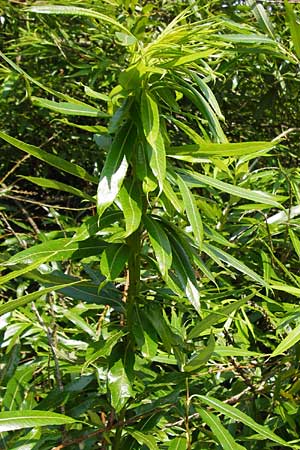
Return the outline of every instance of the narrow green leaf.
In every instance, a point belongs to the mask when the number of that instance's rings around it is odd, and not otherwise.
[[[91,352],[89,347],[87,350],[86,360],[83,366],[82,371],[92,364],[100,358],[106,357],[110,355],[114,346],[117,344],[124,335],[124,331],[114,331],[109,334],[109,335],[105,341],[104,341],[103,345],[100,349],[95,352]]]
[[[93,197],[74,187],[58,181],[44,178],[27,176],[23,176],[21,177],[41,187],[53,189],[69,193],[92,202],[95,203],[95,199]]]
[[[153,326],[149,322],[145,316],[144,312],[136,305],[134,313],[134,319],[135,325],[132,330],[138,347],[144,357],[151,360],[156,355],[158,346],[157,334],[155,332]]]
[[[289,235],[295,251],[296,252],[299,259],[300,259],[300,241],[297,236],[291,228],[289,228],[288,231],[289,231]]]
[[[211,429],[214,435],[224,450],[245,450],[245,447],[242,446],[235,442],[234,438],[232,436],[222,424],[219,418],[212,414],[212,413],[201,408],[198,411],[203,420],[207,423]]]
[[[197,370],[202,366],[208,362],[208,361],[211,357],[214,351],[215,347],[215,340],[212,334],[211,334],[208,341],[207,346],[198,350],[196,354],[191,357],[184,366],[184,371],[187,372],[191,372]]]
[[[163,137],[160,131],[160,122],[158,106],[154,98],[147,91],[143,91],[141,99],[141,116],[144,133],[148,144],[146,147],[146,151],[148,158],[149,164],[153,173],[157,179],[161,190],[163,189],[163,183],[165,178],[166,168],[166,162],[165,149]]]
[[[159,448],[156,444],[155,439],[152,435],[146,434],[138,430],[131,429],[127,428],[126,430],[128,434],[130,434],[138,443],[142,445],[146,445],[150,450],[159,450]]]
[[[71,163],[55,155],[46,152],[35,146],[27,144],[0,131],[0,138],[4,139],[7,142],[19,149],[39,159],[56,168],[80,178],[90,182],[97,183],[97,179],[91,175],[83,168],[77,165],[78,164]]]
[[[298,325],[290,332],[271,354],[271,358],[279,355],[290,349],[292,347],[300,340],[300,325]]]
[[[120,191],[119,196],[123,213],[125,218],[126,229],[126,233],[124,237],[130,236],[133,232],[137,230],[140,225],[141,221],[142,213],[142,202],[140,188],[136,180],[133,177],[132,180],[125,180],[125,181]]]
[[[168,446],[168,450],[186,450],[187,443],[185,437],[181,437],[173,439],[172,439],[169,448]]]
[[[24,410],[22,411],[10,411],[0,412],[0,432],[17,430],[26,428],[30,428],[43,426],[47,426],[69,424],[74,423],[77,421],[70,417],[60,414],[55,413],[51,411]]]
[[[141,113],[142,123],[144,131],[145,136],[148,142],[151,146],[155,146],[159,133],[160,129],[160,125],[159,112],[157,104],[153,97],[148,92],[144,90],[141,97]]]
[[[164,182],[163,189],[163,193],[171,203],[175,210],[181,214],[182,214],[184,208],[182,202],[174,191],[171,185],[167,179],[165,179]]]
[[[115,34],[118,43],[124,46],[131,46],[137,43],[137,39],[131,34],[130,35],[126,33],[122,32],[116,32]]]
[[[199,314],[200,311],[200,295],[196,280],[194,271],[190,261],[189,257],[180,243],[176,239],[176,237],[169,233],[169,237],[171,245],[173,259],[172,263],[172,267],[175,272],[175,277],[170,274],[171,279],[179,286]],[[172,286],[170,285],[170,286],[172,290]]]
[[[243,44],[268,44],[269,46],[276,47],[278,43],[274,40],[270,38],[263,35],[253,34],[219,34],[221,35],[216,35],[214,36],[218,39],[222,39],[222,41],[230,42],[242,45]]]
[[[66,115],[80,116],[95,117],[99,117],[106,118],[110,117],[109,114],[103,112],[94,107],[87,105],[79,104],[68,102],[57,102],[42,98],[36,97],[31,97],[33,104],[39,107],[43,107],[55,112]]]
[[[29,366],[19,366],[12,377],[9,380],[5,387],[5,392],[3,396],[2,403],[3,409],[11,411],[12,410],[19,410],[23,409],[22,404],[26,395],[25,393],[29,391],[30,387],[30,381],[32,378],[33,371],[37,368],[33,363]]]
[[[78,314],[74,311],[75,310],[62,308],[61,307],[60,311],[66,319],[67,319],[73,323],[76,327],[76,329],[81,330],[88,334],[90,336],[94,338],[95,338],[96,334],[95,330]]]
[[[265,354],[247,350],[244,349],[231,346],[216,346],[214,352],[215,355],[222,357],[226,357],[230,356],[235,357],[233,356],[248,357],[265,357]]]
[[[209,50],[205,50],[196,52],[194,50],[189,54],[183,55],[185,56],[180,56],[172,61],[164,65],[166,67],[176,67],[186,65],[184,66],[189,65],[196,61],[200,59],[206,58],[209,56],[213,55],[216,51],[215,49],[207,49]]]
[[[164,142],[163,137],[161,133],[159,133],[158,137],[154,146],[152,146],[149,144],[146,145],[146,153],[149,163],[151,170],[156,178],[159,185],[161,191],[163,190],[163,186],[166,174],[166,156]]]
[[[161,273],[164,278],[168,276],[168,270],[170,269],[172,262],[172,252],[169,240],[167,235],[162,227],[159,222],[153,219],[149,216],[143,216],[143,222],[149,235],[150,241],[157,259],[158,266]]]
[[[84,86],[84,91],[87,96],[108,102],[110,101],[110,97],[108,95],[98,92],[94,90],[88,86]]]
[[[52,257],[49,255],[46,257],[38,260],[21,269],[15,270],[5,275],[0,277],[0,285],[2,285],[6,283],[12,279],[16,279],[18,277],[26,274],[36,269],[43,263],[49,260]]]
[[[250,190],[226,183],[211,177],[186,170],[184,171],[180,171],[180,173],[185,180],[186,181],[196,187],[196,186],[201,187],[203,184],[217,189],[235,196],[248,199],[257,203],[265,204],[276,207],[282,209],[282,206],[276,201],[276,197],[270,194],[260,191],[256,191]]]
[[[248,276],[253,280],[267,288],[269,286],[264,279],[259,275],[247,266],[242,262],[238,260],[231,255],[216,247],[211,244],[203,244],[203,250],[205,253],[213,258],[215,256],[225,263],[226,263]]]
[[[180,156],[187,155],[201,157],[211,157],[215,156],[224,157],[238,157],[250,154],[270,150],[277,144],[273,142],[252,142],[232,143],[211,143],[205,142],[197,144],[187,144],[180,146],[170,147],[167,152],[168,156]]]
[[[202,78],[200,78],[198,74],[193,71],[188,72],[192,75],[192,78],[196,83],[205,97],[207,101],[216,114],[219,119],[224,121],[225,119],[220,109],[219,105],[215,96],[212,91]]]
[[[33,428],[23,437],[14,442],[13,447],[12,446],[10,450],[33,450],[38,447],[37,446],[38,444],[41,440],[41,429],[39,428]]]
[[[216,312],[211,313],[203,319],[192,329],[188,335],[188,339],[192,339],[200,336],[202,332],[221,322],[226,320],[230,314],[238,309],[246,303],[249,297],[242,299],[231,303],[222,308],[218,308]]]
[[[166,321],[159,306],[155,304],[150,304],[145,309],[145,313],[147,318],[151,323],[154,328],[160,337],[165,348],[168,353],[170,354],[172,347],[176,346],[177,342],[173,333]]]
[[[5,264],[9,266],[17,264],[31,264],[38,261],[40,265],[45,260],[57,261],[69,259],[80,259],[91,256],[96,255],[101,253],[107,245],[104,241],[96,237],[92,237],[83,241],[76,241],[72,238],[63,238],[45,242],[31,247],[18,253],[9,259]]]
[[[300,288],[295,287],[284,284],[280,285],[281,284],[272,284],[268,287],[271,289],[282,291],[288,293],[297,297],[300,297]]]
[[[27,8],[27,10],[34,13],[45,14],[57,14],[77,16],[85,16],[100,20],[100,21],[108,23],[120,29],[127,34],[131,35],[130,31],[129,31],[122,25],[111,17],[90,9],[73,6],[53,5],[35,5]]]
[[[203,240],[203,226],[201,216],[197,207],[195,199],[193,195],[189,189],[186,184],[180,176],[178,176],[177,181],[182,197],[183,202],[185,210],[195,238],[195,240],[199,247],[201,248]]]
[[[136,163],[136,170],[137,178],[142,182],[143,188],[143,192],[147,194],[155,190],[158,185],[156,180],[150,167],[146,154],[146,146],[141,143],[137,146]]]
[[[298,58],[300,58],[300,25],[298,21],[297,22],[297,17],[292,4],[289,1],[285,0],[284,1],[286,11],[287,21],[289,25],[291,34],[292,41],[294,46],[295,52]]]
[[[220,413],[225,415],[238,422],[240,422],[249,427],[255,431],[261,436],[265,439],[268,439],[286,447],[290,447],[290,445],[274,433],[267,427],[259,424],[250,417],[238,409],[233,407],[218,400],[214,398],[209,396],[197,395],[197,397],[201,399],[202,402],[209,406],[213,408]]]
[[[265,32],[270,35],[271,38],[275,39],[275,33],[274,28],[268,14],[267,14],[266,10],[263,5],[263,4],[259,3],[255,0],[247,0],[247,4],[252,8],[253,13],[257,20],[263,32]]]
[[[113,407],[117,413],[123,408],[128,400],[133,394],[132,388],[121,359],[118,359],[110,369],[108,373],[108,384],[109,390],[111,394],[111,402]]]
[[[0,315],[13,311],[18,308],[27,304],[34,300],[35,300],[50,292],[55,291],[79,284],[84,281],[76,281],[59,285],[52,286],[48,288],[40,289],[42,290],[37,291],[7,302],[1,305],[0,306]]]
[[[113,142],[105,161],[105,163],[101,173],[97,194],[97,206],[99,218],[101,217],[103,213],[114,201],[118,194],[126,174],[128,166],[130,154],[134,145],[134,139],[132,125],[126,124],[120,130],[117,134]]]
[[[129,250],[128,246],[125,244],[111,244],[103,251],[100,264],[100,269],[102,274],[109,280],[113,280],[118,277],[124,268],[127,261],[128,260]]]

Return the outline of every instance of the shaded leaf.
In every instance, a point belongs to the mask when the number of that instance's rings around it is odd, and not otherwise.
[[[214,415],[210,412],[202,409],[198,409],[199,413],[203,420],[208,424],[212,431],[224,450],[241,450],[246,448],[235,442],[234,438],[232,436],[222,424],[219,418]]]
[[[100,269],[102,274],[109,280],[113,280],[119,276],[123,269],[128,259],[129,253],[129,247],[125,244],[112,244],[103,251],[100,264]]]
[[[50,165],[70,174],[90,182],[97,183],[97,178],[91,175],[83,168],[75,164],[65,160],[55,155],[46,152],[37,147],[25,143],[17,139],[12,137],[1,131],[0,132],[0,138],[4,139],[7,142],[21,150],[45,162]]]
[[[128,434],[130,434],[138,443],[142,445],[146,445],[150,450],[159,450],[159,448],[156,444],[155,439],[154,437],[148,434],[146,434],[138,430],[131,429],[127,428],[126,430]]]
[[[170,244],[168,237],[160,223],[149,216],[143,216],[143,222],[148,232],[151,244],[158,262],[158,266],[163,277],[167,276],[172,263],[172,252]]]
[[[115,362],[108,372],[108,384],[109,390],[111,394],[111,402],[113,407],[117,413],[124,407],[128,400],[133,394],[132,388],[121,358],[119,360]]]
[[[233,407],[218,400],[214,398],[209,396],[197,395],[201,400],[201,401],[209,406],[213,407],[218,412],[225,415],[238,422],[240,422],[249,427],[258,433],[262,437],[265,439],[268,439],[286,447],[290,447],[290,445],[281,438],[271,431],[268,427],[261,425],[256,422],[250,417],[238,409]]]

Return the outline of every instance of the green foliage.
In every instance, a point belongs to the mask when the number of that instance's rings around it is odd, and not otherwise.
[[[248,122],[257,112],[253,105],[262,91],[260,80],[268,76],[279,84],[282,115],[290,101],[287,85],[297,86],[299,66],[297,8],[291,5],[266,7],[253,1],[229,3],[190,1],[188,10],[185,3],[168,1],[155,4],[133,1],[75,1],[72,7],[59,0],[51,4],[15,6],[0,1],[0,12],[5,28],[1,56],[2,97],[0,102],[3,121],[0,137],[3,144],[0,217],[2,235],[0,325],[0,447],[6,449],[142,449],[219,449],[300,448],[299,435],[299,291],[299,173],[295,164],[287,165],[295,150],[295,141],[289,142],[292,122],[266,133]],[[265,120],[272,126],[273,111],[269,110]],[[11,162],[12,147],[18,151]]]

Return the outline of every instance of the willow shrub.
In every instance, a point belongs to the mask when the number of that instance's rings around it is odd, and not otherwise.
[[[286,384],[289,376],[277,373],[278,356],[293,349],[298,337],[298,327],[279,344],[274,330],[297,313],[292,302],[280,304],[274,292],[299,295],[295,277],[284,272],[273,251],[272,239],[286,229],[286,214],[281,203],[287,198],[284,183],[279,181],[273,187],[274,169],[251,172],[252,162],[269,154],[278,141],[229,143],[222,127],[224,118],[209,84],[218,74],[218,64],[239,51],[266,53],[281,58],[292,58],[275,40],[258,33],[250,26],[218,18],[190,23],[188,13],[182,13],[152,40],[144,43],[111,16],[78,7],[43,5],[29,8],[32,13],[84,16],[116,29],[116,39],[127,51],[128,63],[109,95],[87,88],[86,93],[94,100],[91,105],[49,88],[31,77],[2,53],[6,66],[23,76],[32,86],[51,94],[51,98],[32,96],[33,104],[61,115],[95,118],[97,129],[94,139],[105,158],[103,164],[96,153],[95,162],[103,166],[98,177],[78,165],[0,131],[0,138],[20,150],[94,187],[95,196],[76,186],[52,179],[28,176],[26,180],[42,188],[53,189],[80,198],[87,207],[82,223],[40,236],[42,241],[8,258],[2,267],[9,269],[0,282],[7,290],[18,276],[32,292],[2,302],[0,309],[3,330],[1,383],[3,387],[0,427],[3,448],[18,449],[106,448],[110,449],[214,449],[297,448],[295,404],[291,385],[288,404],[279,387]],[[82,120],[78,126],[94,133],[96,128],[83,125]],[[291,228],[295,246],[298,238]],[[262,190],[270,185],[272,194]]]

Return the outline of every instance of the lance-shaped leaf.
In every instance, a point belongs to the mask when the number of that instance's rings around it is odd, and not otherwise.
[[[108,373],[108,384],[109,390],[111,394],[111,403],[113,407],[117,413],[122,409],[130,397],[132,397],[133,393],[132,387],[123,364],[122,359],[118,359],[113,365],[110,369]]]
[[[111,116],[108,114],[98,109],[89,105],[79,104],[68,102],[57,102],[42,98],[36,97],[31,97],[33,102],[37,106],[42,107],[61,114],[68,115],[78,116],[97,117],[107,118]]]
[[[0,132],[0,138],[4,139],[7,142],[19,149],[45,162],[50,165],[70,174],[90,182],[97,183],[97,179],[91,175],[83,168],[75,164],[65,160],[64,159],[50,153],[48,153],[35,146],[27,144],[17,139],[12,137],[1,131]]]
[[[164,142],[163,137],[161,133],[159,133],[155,146],[152,146],[149,144],[146,145],[146,152],[150,167],[153,173],[156,178],[159,185],[161,191],[163,191],[163,184],[165,179],[166,171],[166,156]]]
[[[209,406],[213,408],[220,413],[225,415],[238,422],[242,423],[258,433],[262,438],[270,440],[284,446],[291,448],[291,447],[288,443],[271,431],[268,427],[261,425],[256,422],[250,417],[238,409],[222,402],[214,398],[209,396],[197,395],[197,397],[201,399],[202,402]]]
[[[260,284],[265,287],[268,287],[268,285],[263,278],[247,266],[245,264],[226,252],[210,244],[203,244],[203,251],[208,255],[214,259],[216,258],[229,265],[248,276],[256,282]]]
[[[197,205],[194,197],[190,190],[186,184],[179,175],[177,181],[182,197],[184,207],[196,241],[199,247],[201,247],[203,239],[203,226],[201,216],[197,207]]]
[[[199,336],[204,331],[221,322],[226,320],[230,314],[238,309],[245,304],[249,297],[246,298],[238,301],[237,300],[222,308],[218,308],[216,312],[211,313],[198,323],[195,326],[188,335],[189,340]],[[255,295],[253,294],[250,296],[252,297]]]
[[[204,421],[211,429],[214,435],[224,450],[245,450],[245,448],[237,443],[232,436],[228,431],[222,424],[219,418],[210,412],[205,410],[201,408],[201,409],[197,410]]]
[[[120,201],[123,213],[125,218],[126,230],[126,236],[128,236],[134,232],[140,226],[142,213],[142,201],[141,196],[140,187],[136,180],[132,179],[133,180],[125,180],[125,181],[120,191],[119,196]]]
[[[201,157],[211,157],[215,156],[224,157],[238,157],[269,150],[273,148],[277,144],[274,142],[269,142],[260,141],[256,142],[228,143],[211,143],[205,142],[197,144],[186,144],[186,145],[170,147],[167,152],[169,156],[182,157],[182,156]]]
[[[100,266],[101,273],[109,280],[113,280],[119,276],[123,269],[128,259],[129,251],[129,247],[125,244],[112,244],[106,248],[103,252],[101,259]]]
[[[160,125],[159,112],[157,104],[153,97],[146,91],[143,91],[141,99],[141,114],[143,129],[148,145],[146,145],[146,152],[150,167],[157,180],[161,190],[163,189],[163,183],[165,178],[166,168],[166,158],[164,140],[160,130]]]
[[[129,35],[132,35],[129,30],[111,17],[103,14],[97,11],[92,10],[87,8],[83,8],[74,6],[52,5],[37,5],[27,8],[28,11],[36,13],[45,14],[53,14],[57,15],[60,14],[64,15],[81,16],[85,16],[96,19],[100,20],[102,22],[108,23],[120,29]]]
[[[143,187],[143,192],[147,194],[155,190],[158,186],[157,181],[154,176],[149,164],[146,153],[146,144],[141,143],[137,146],[136,161],[136,170],[137,178],[142,181]]]
[[[157,447],[155,437],[149,434],[146,434],[138,430],[131,429],[127,428],[126,430],[128,434],[130,434],[139,444],[147,446],[148,449],[153,450],[159,450],[158,445]]]
[[[21,177],[39,186],[51,189],[59,190],[60,191],[67,192],[71,194],[93,202],[95,202],[95,199],[93,197],[74,187],[58,181],[39,177],[23,176]]]
[[[197,350],[197,353],[190,358],[184,366],[184,371],[187,372],[191,372],[197,370],[202,366],[208,362],[208,361],[211,357],[214,351],[215,347],[215,340],[212,334],[211,334],[208,341],[207,346],[201,349]]]
[[[188,255],[178,240],[171,233],[168,233],[171,245],[173,258],[172,263],[172,267],[175,273],[174,275],[170,274],[170,276],[173,281],[185,294],[188,299],[197,311],[198,313],[200,310],[200,295],[195,276],[195,274]],[[170,285],[171,289],[173,287]]]
[[[76,281],[59,285],[53,286],[49,288],[42,289],[38,291],[25,295],[13,300],[11,300],[1,305],[0,306],[0,315],[13,311],[18,308],[27,304],[34,300],[35,300],[50,292],[60,290],[70,286],[82,283],[84,281],[77,281],[76,279]]]
[[[147,230],[150,240],[152,246],[156,257],[159,269],[163,277],[167,277],[168,273],[172,263],[172,252],[170,244],[168,237],[160,223],[149,216],[143,216],[143,222]]]
[[[146,305],[145,312],[141,314],[144,321],[149,320],[156,331],[160,337],[163,344],[168,353],[172,352],[171,351],[172,347],[176,347],[178,343],[175,335],[168,324],[162,313],[160,306],[151,302],[152,304]],[[145,317],[142,316],[147,316]]]
[[[30,428],[44,426],[61,425],[74,423],[77,421],[70,417],[60,414],[55,413],[51,411],[24,410],[22,411],[8,411],[0,412],[0,432],[13,431],[26,428]]]
[[[295,52],[298,58],[300,58],[300,25],[298,20],[297,22],[297,17],[292,4],[287,0],[284,1],[286,11],[287,21],[289,25],[293,44],[294,46]]]
[[[74,241],[73,238],[63,238],[45,242],[22,251],[10,258],[6,263],[6,265],[24,264],[31,264],[38,261],[40,265],[44,261],[51,259],[51,261],[59,261],[69,259],[74,259],[76,260],[99,254],[100,254],[107,245],[104,241],[96,237],[92,237],[83,241]]]
[[[148,92],[144,90],[141,97],[141,115],[143,128],[145,136],[148,142],[151,146],[155,145],[157,139],[160,131],[160,125],[159,112],[157,104],[153,97]]]
[[[104,166],[101,173],[97,194],[97,207],[99,218],[103,213],[114,201],[118,194],[126,174],[129,160],[132,149],[134,145],[133,127],[127,123],[125,126],[123,126],[116,136],[106,158]]]
[[[200,187],[204,185],[215,188],[223,192],[225,192],[235,196],[243,198],[248,199],[255,202],[277,207],[278,208],[282,209],[282,206],[278,202],[275,196],[261,191],[250,190],[226,183],[211,177],[186,170],[184,171],[181,170],[180,173],[183,179],[193,186],[197,186]]]
[[[279,355],[283,353],[289,349],[297,343],[300,339],[300,325],[298,325],[291,331],[277,347],[273,352],[270,357],[274,357]]]
[[[172,440],[168,449],[169,450],[186,450],[187,446],[187,442],[186,437],[180,437],[178,438],[172,439]]]
[[[192,78],[196,83],[209,104],[216,114],[219,119],[224,121],[225,119],[220,109],[219,105],[215,96],[212,91],[202,78],[198,77],[200,76],[195,73],[196,72],[190,71]]]

